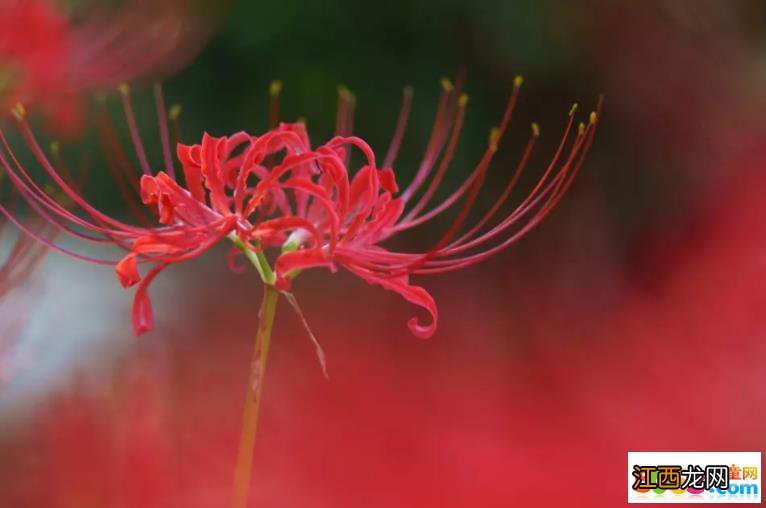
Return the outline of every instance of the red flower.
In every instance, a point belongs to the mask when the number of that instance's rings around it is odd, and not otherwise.
[[[114,87],[120,82],[149,74],[164,73],[174,70],[191,57],[207,34],[214,24],[208,17],[203,25],[187,0],[174,0],[157,3],[140,0],[130,0],[117,9],[100,6],[79,14],[81,21],[73,24],[52,0],[0,0],[0,101],[8,108],[19,101],[37,104],[50,116],[55,127],[66,134],[80,128],[83,118],[78,92]]]
[[[0,70],[0,95],[9,107],[17,101],[41,101],[56,123],[62,126],[74,119],[73,102],[61,100],[62,90],[69,90],[69,78],[61,80],[67,73],[67,61],[72,49],[72,35],[66,19],[51,3],[40,0],[22,1],[0,0],[2,11],[0,18],[0,59],[2,63]],[[49,93],[55,95],[55,99],[49,96]]]
[[[396,292],[431,315],[431,322],[423,324],[412,318],[408,325],[415,335],[425,338],[434,334],[438,315],[435,302],[425,289],[411,284],[410,276],[441,273],[464,268],[496,254],[522,237],[552,209],[572,183],[593,140],[597,119],[596,112],[572,134],[575,108],[571,112],[560,144],[542,177],[522,201],[499,215],[525,167],[540,130],[535,123],[520,161],[502,194],[482,218],[464,231],[463,226],[481,188],[491,162],[508,125],[522,80],[518,78],[500,125],[493,130],[483,156],[460,187],[437,205],[429,205],[451,162],[464,119],[467,97],[446,82],[428,147],[412,182],[400,191],[392,169],[406,125],[412,94],[407,90],[393,140],[382,166],[365,140],[349,135],[354,99],[347,91],[341,91],[336,138],[313,148],[303,123],[280,124],[259,137],[242,132],[224,138],[205,134],[200,144],[176,146],[185,184],[175,179],[169,148],[165,147],[165,170],[153,175],[149,169],[124,88],[123,99],[133,140],[144,173],[139,184],[141,200],[156,210],[160,226],[140,227],[124,223],[97,211],[61,177],[37,144],[21,110],[15,111],[22,135],[43,168],[67,196],[90,217],[86,220],[57,205],[34,183],[2,138],[7,154],[0,154],[0,163],[23,196],[48,220],[70,234],[96,242],[115,243],[129,252],[118,262],[86,257],[49,242],[56,249],[92,262],[114,264],[120,281],[126,287],[138,284],[133,307],[133,324],[137,335],[152,327],[152,308],[146,289],[166,266],[195,257],[227,238],[253,262],[265,282],[285,291],[299,271],[315,267],[344,268],[368,282]],[[384,242],[399,233],[421,226],[463,201],[452,224],[430,249],[420,252],[400,252],[384,247]],[[354,172],[348,165],[350,151],[358,151],[365,162]],[[164,113],[159,114],[162,140],[168,139]],[[265,254],[277,249],[273,272]],[[139,274],[139,264],[153,265],[144,277]],[[157,103],[161,107],[161,97],[157,89]]]

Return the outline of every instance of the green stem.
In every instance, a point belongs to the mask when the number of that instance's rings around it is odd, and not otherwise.
[[[256,336],[244,407],[238,455],[234,476],[234,495],[232,503],[232,508],[246,508],[250,484],[254,448],[263,383],[271,335],[279,294],[273,286],[266,284],[264,288],[264,295],[259,314],[260,320]]]
[[[258,272],[262,280],[268,285],[273,284],[276,278],[274,273],[268,261],[260,248],[260,245],[256,245],[254,249],[251,245],[246,245],[236,234],[232,233],[229,237],[236,247],[242,251],[243,253],[254,266]]]

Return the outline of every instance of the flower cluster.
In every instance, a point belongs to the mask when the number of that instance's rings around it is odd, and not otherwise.
[[[583,163],[594,136],[598,115],[592,112],[587,122],[575,126],[575,106],[571,110],[561,141],[541,177],[521,201],[511,206],[506,205],[526,166],[541,130],[533,123],[526,147],[504,190],[483,216],[469,227],[464,227],[511,117],[522,80],[517,77],[508,105],[498,127],[492,130],[483,155],[461,185],[444,199],[432,204],[452,160],[460,136],[468,99],[457,87],[445,80],[430,140],[412,181],[400,190],[393,168],[406,127],[413,94],[407,90],[391,144],[381,165],[367,142],[351,134],[354,96],[341,90],[336,135],[324,144],[312,146],[304,123],[279,123],[261,136],[240,132],[222,138],[205,134],[198,145],[177,144],[176,153],[183,179],[177,179],[169,145],[168,127],[159,90],[156,89],[165,168],[156,173],[151,170],[131,111],[127,87],[121,91],[134,147],[143,170],[140,182],[140,200],[155,211],[158,225],[139,226],[126,223],[97,210],[67,181],[43,151],[29,127],[23,108],[14,109],[19,130],[34,156],[53,182],[84,214],[75,214],[49,197],[20,163],[1,132],[0,164],[23,197],[40,216],[62,232],[91,242],[115,244],[127,252],[119,261],[84,256],[27,231],[55,249],[91,262],[114,265],[124,287],[136,286],[132,316],[137,335],[152,328],[153,315],[147,287],[169,265],[194,258],[226,239],[253,263],[266,283],[286,292],[297,273],[313,267],[344,268],[369,283],[393,291],[430,313],[430,322],[423,323],[414,318],[407,323],[415,336],[426,338],[435,333],[438,317],[437,306],[428,291],[411,283],[411,276],[444,273],[473,265],[507,248],[540,222],[566,192]],[[427,223],[450,209],[456,216],[436,243],[422,252],[402,252],[386,247],[386,240]],[[351,167],[352,151],[363,161],[358,168]],[[0,211],[14,220],[12,213],[0,206]],[[140,265],[151,265],[142,277]]]

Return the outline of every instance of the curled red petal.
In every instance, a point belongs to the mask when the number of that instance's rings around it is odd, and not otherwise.
[[[393,195],[399,191],[394,172],[391,168],[386,168],[388,169],[383,169],[378,172],[378,177],[382,187]]]
[[[159,191],[157,182],[154,176],[148,175],[142,175],[140,182],[140,196],[143,203],[147,205],[157,204],[158,195]]]
[[[135,335],[139,336],[153,329],[153,310],[150,298],[148,294],[148,288],[153,280],[162,270],[168,266],[167,264],[160,264],[151,269],[137,289],[134,298],[132,309],[132,322]]]
[[[201,158],[201,147],[198,145],[187,146],[189,145],[178,144],[177,149],[177,155],[182,166],[186,183],[186,187],[195,199],[199,201],[204,201],[205,195],[202,181]]]
[[[140,281],[141,279],[137,266],[136,257],[134,253],[130,253],[123,258],[115,267],[115,271],[120,282],[123,287],[127,288],[131,287]]]
[[[289,280],[286,275],[295,270],[302,270],[307,268],[324,266],[334,270],[334,266],[331,260],[319,249],[305,249],[290,252],[282,253],[277,259],[275,263],[275,271],[277,278],[275,285],[280,289],[283,290],[289,287]],[[280,286],[285,285],[285,287]]]
[[[159,222],[162,224],[171,224],[173,220],[175,206],[170,197],[166,194],[162,194],[159,198],[157,205],[159,214]]]
[[[435,332],[437,327],[438,317],[438,310],[435,302],[432,296],[422,287],[410,285],[408,277],[405,275],[391,278],[386,278],[378,276],[360,268],[347,265],[343,265],[350,271],[370,284],[378,285],[388,290],[396,292],[406,300],[426,310],[431,316],[431,322],[424,325],[420,323],[418,318],[414,317],[408,320],[408,326],[411,332],[417,337],[423,339],[429,339]]]

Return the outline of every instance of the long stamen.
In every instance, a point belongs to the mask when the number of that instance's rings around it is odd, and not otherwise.
[[[414,90],[409,86],[404,88],[403,95],[402,104],[397,121],[395,130],[387,153],[384,159],[383,168],[391,168],[395,161],[399,152],[408,121],[410,113]]]
[[[351,136],[353,129],[353,119],[356,99],[353,93],[349,91],[349,89],[344,86],[338,86],[338,104],[336,116],[336,125],[335,136]]]
[[[58,245],[44,237],[33,231],[16,218],[0,203],[0,214],[4,215],[10,222],[26,235],[54,250],[76,259],[102,265],[116,265],[117,261],[99,259],[83,255],[67,249]]]
[[[450,100],[455,90],[451,82],[444,77],[441,82],[442,90],[430,137],[420,165],[413,179],[406,189],[402,192],[400,196],[405,202],[409,200],[413,194],[417,191],[426,179],[428,174],[440,152],[443,145],[444,133],[448,131],[451,125],[451,121],[452,114],[450,110]]]
[[[172,154],[169,142],[169,137],[168,126],[162,87],[160,83],[156,83],[153,88],[155,100],[155,105],[159,128],[160,135],[163,154],[166,170],[170,177],[175,180],[175,170],[172,158]]]
[[[43,207],[65,220],[89,230],[102,234],[119,246],[128,249],[120,238],[130,234],[125,231],[105,228],[103,221],[99,220],[98,216],[87,210],[91,216],[99,225],[86,221],[75,215],[54,200],[34,182],[21,165],[15,155],[11,150],[4,133],[0,129],[0,141],[19,172],[28,183],[26,183],[15,173],[4,155],[0,151],[0,163],[18,190],[33,210],[44,220],[59,230],[79,239],[97,243],[103,243],[105,239],[90,236],[79,232],[60,222],[40,207]],[[49,173],[54,171],[54,177],[58,176],[52,168],[34,139],[26,138],[26,133],[22,132],[26,141],[35,155]],[[25,122],[23,107],[16,107],[14,113],[21,125],[28,128]],[[66,195],[68,186],[62,189]],[[63,182],[59,176],[57,182]],[[69,195],[71,200],[78,202]]]
[[[470,256],[446,261],[434,261],[429,264],[433,266],[415,270],[415,273],[424,274],[433,274],[449,272],[475,264],[494,255],[517,241],[538,224],[543,218],[557,203],[574,180],[574,178],[584,163],[586,156],[593,141],[601,105],[601,100],[596,111],[591,114],[587,128],[582,129],[579,141],[578,152],[579,158],[568,172],[568,177],[561,189],[550,197],[537,214],[518,231],[501,243],[492,248]],[[531,205],[532,206],[541,199],[546,191],[538,196]]]
[[[129,129],[130,134],[139,162],[141,168],[144,174],[148,175],[152,174],[151,170],[138,130],[130,98],[130,87],[126,84],[121,84],[118,89],[120,93],[124,112]]]
[[[545,182],[546,178],[541,178],[534,190],[529,193],[522,203],[517,206],[512,213],[495,226],[485,233],[470,241],[456,241],[451,245],[440,252],[437,257],[452,256],[478,246],[494,238],[507,229],[515,225],[526,217],[528,222],[522,229],[531,229],[530,223],[536,224],[544,217],[551,208],[548,204],[555,201],[559,192],[569,173],[573,161],[578,154],[582,145],[583,135],[579,135],[567,159],[553,178],[543,187],[540,182]],[[530,216],[530,212],[539,206],[539,210]],[[445,263],[453,262],[453,259]]]
[[[102,101],[96,118],[99,126],[98,135],[106,160],[108,169],[111,173],[119,194],[128,207],[131,214],[141,226],[146,226],[150,224],[146,210],[137,199],[140,192],[139,185],[135,170],[130,163],[116,134],[115,129],[104,103]]]
[[[35,157],[46,172],[68,197],[94,218],[98,217],[111,227],[115,227],[127,231],[134,231],[139,229],[111,218],[93,207],[58,175],[53,167],[45,156],[31,130],[24,114],[15,116],[23,138]],[[7,141],[0,129],[0,135],[7,146]]]
[[[494,131],[490,140],[489,157],[484,159],[488,164],[479,163],[482,169],[472,181],[469,195],[458,217],[439,242],[425,254],[415,258],[407,256],[400,259],[410,259],[407,264],[396,266],[380,266],[389,278],[404,273],[438,273],[477,262],[497,252],[496,248],[465,258],[442,261],[431,261],[436,257],[450,256],[480,244],[495,236],[515,223],[537,205],[543,203],[538,210],[519,231],[501,244],[506,246],[515,241],[532,228],[552,209],[572,182],[574,175],[584,161],[585,155],[592,141],[598,114],[592,112],[587,129],[583,124],[566,161],[556,176],[549,180],[549,176],[556,165],[567,139],[572,126],[576,106],[572,107],[568,124],[555,155],[542,178],[516,210],[499,224],[486,233],[472,241],[463,243],[482,227],[496,212],[518,179],[518,171],[498,201],[479,223],[479,227],[474,227],[460,238],[445,248],[447,238],[455,233],[464,220],[468,209],[475,198],[492,154],[497,147],[500,129]],[[539,133],[539,128],[533,123],[533,132],[520,165],[521,169],[525,164],[532,144]],[[432,268],[436,265],[444,265],[439,268]],[[600,99],[598,110],[602,107]],[[545,185],[544,191],[539,190]],[[542,201],[545,196],[548,200]]]
[[[403,218],[393,229],[397,231],[411,228],[424,223],[439,215],[452,206],[473,184],[480,172],[480,167],[478,166],[456,191],[436,207],[421,215],[407,220]],[[498,127],[494,132],[496,132],[496,142],[499,143],[509,123],[516,104],[519,92],[523,79],[521,76],[517,76],[514,80],[513,90],[509,99],[502,119]]]
[[[137,173],[128,158],[123,147],[118,138],[115,126],[107,109],[105,100],[102,96],[98,101],[98,114],[96,118],[99,126],[98,131],[104,153],[106,154],[108,162],[111,162],[110,169],[113,173],[114,177],[129,183],[135,192],[139,193],[139,185]]]
[[[282,82],[278,80],[271,81],[269,88],[269,99],[268,122],[268,129],[273,129],[277,127],[279,123],[280,111],[280,97],[283,86]]]
[[[182,143],[182,135],[180,123],[179,118],[182,112],[181,105],[175,104],[169,109],[168,116],[172,130],[173,140],[174,144],[177,145]]]
[[[503,192],[490,209],[473,227],[459,238],[453,242],[453,245],[460,244],[480,230],[498,211],[509,196],[519,179],[526,165],[540,133],[539,128],[536,123],[532,123],[532,132],[521,159],[516,168],[509,182]]]
[[[565,129],[564,133],[555,153],[546,170],[535,186],[528,194],[524,201],[518,205],[517,210],[523,210],[543,186],[546,182],[556,166],[566,144],[574,121],[574,114],[578,108],[576,103],[570,108],[569,115],[569,120]],[[522,159],[523,164],[517,168],[517,173],[514,177],[506,190],[501,197],[503,201],[510,192],[518,177],[518,174],[525,164],[533,143],[535,139],[539,136],[539,126],[532,124],[532,136]],[[460,239],[454,242],[453,246],[459,244],[480,229],[489,218],[485,216],[478,225]],[[515,220],[516,212],[514,212],[500,224],[510,224]],[[493,215],[502,203],[494,205],[490,211]],[[470,242],[470,245],[475,245],[483,240],[478,239]],[[488,233],[479,238],[485,238],[492,235]],[[577,150],[573,150],[570,159],[574,156]]]
[[[425,254],[421,258],[400,270],[395,270],[387,274],[386,277],[396,277],[418,269],[439,253],[459,231],[477,197],[480,190],[483,185],[486,172],[497,149],[497,145],[499,133],[499,129],[493,129],[490,134],[489,146],[482,160],[479,164],[479,172],[458,215],[451,225],[435,245]]]
[[[405,221],[415,217],[429,202],[438,188],[451,162],[463,127],[468,96],[463,93],[458,102],[458,113],[445,154],[437,171],[430,183],[426,191],[415,205],[404,218]]]
[[[4,133],[0,128],[0,141],[22,177],[18,176],[9,163],[2,151],[0,151],[0,163],[13,184],[22,196],[37,211],[36,204],[51,210],[54,213],[58,214],[79,225],[88,227],[89,223],[80,219],[72,214],[57,202],[41,188],[34,181],[21,165],[15,155],[11,150]]]

